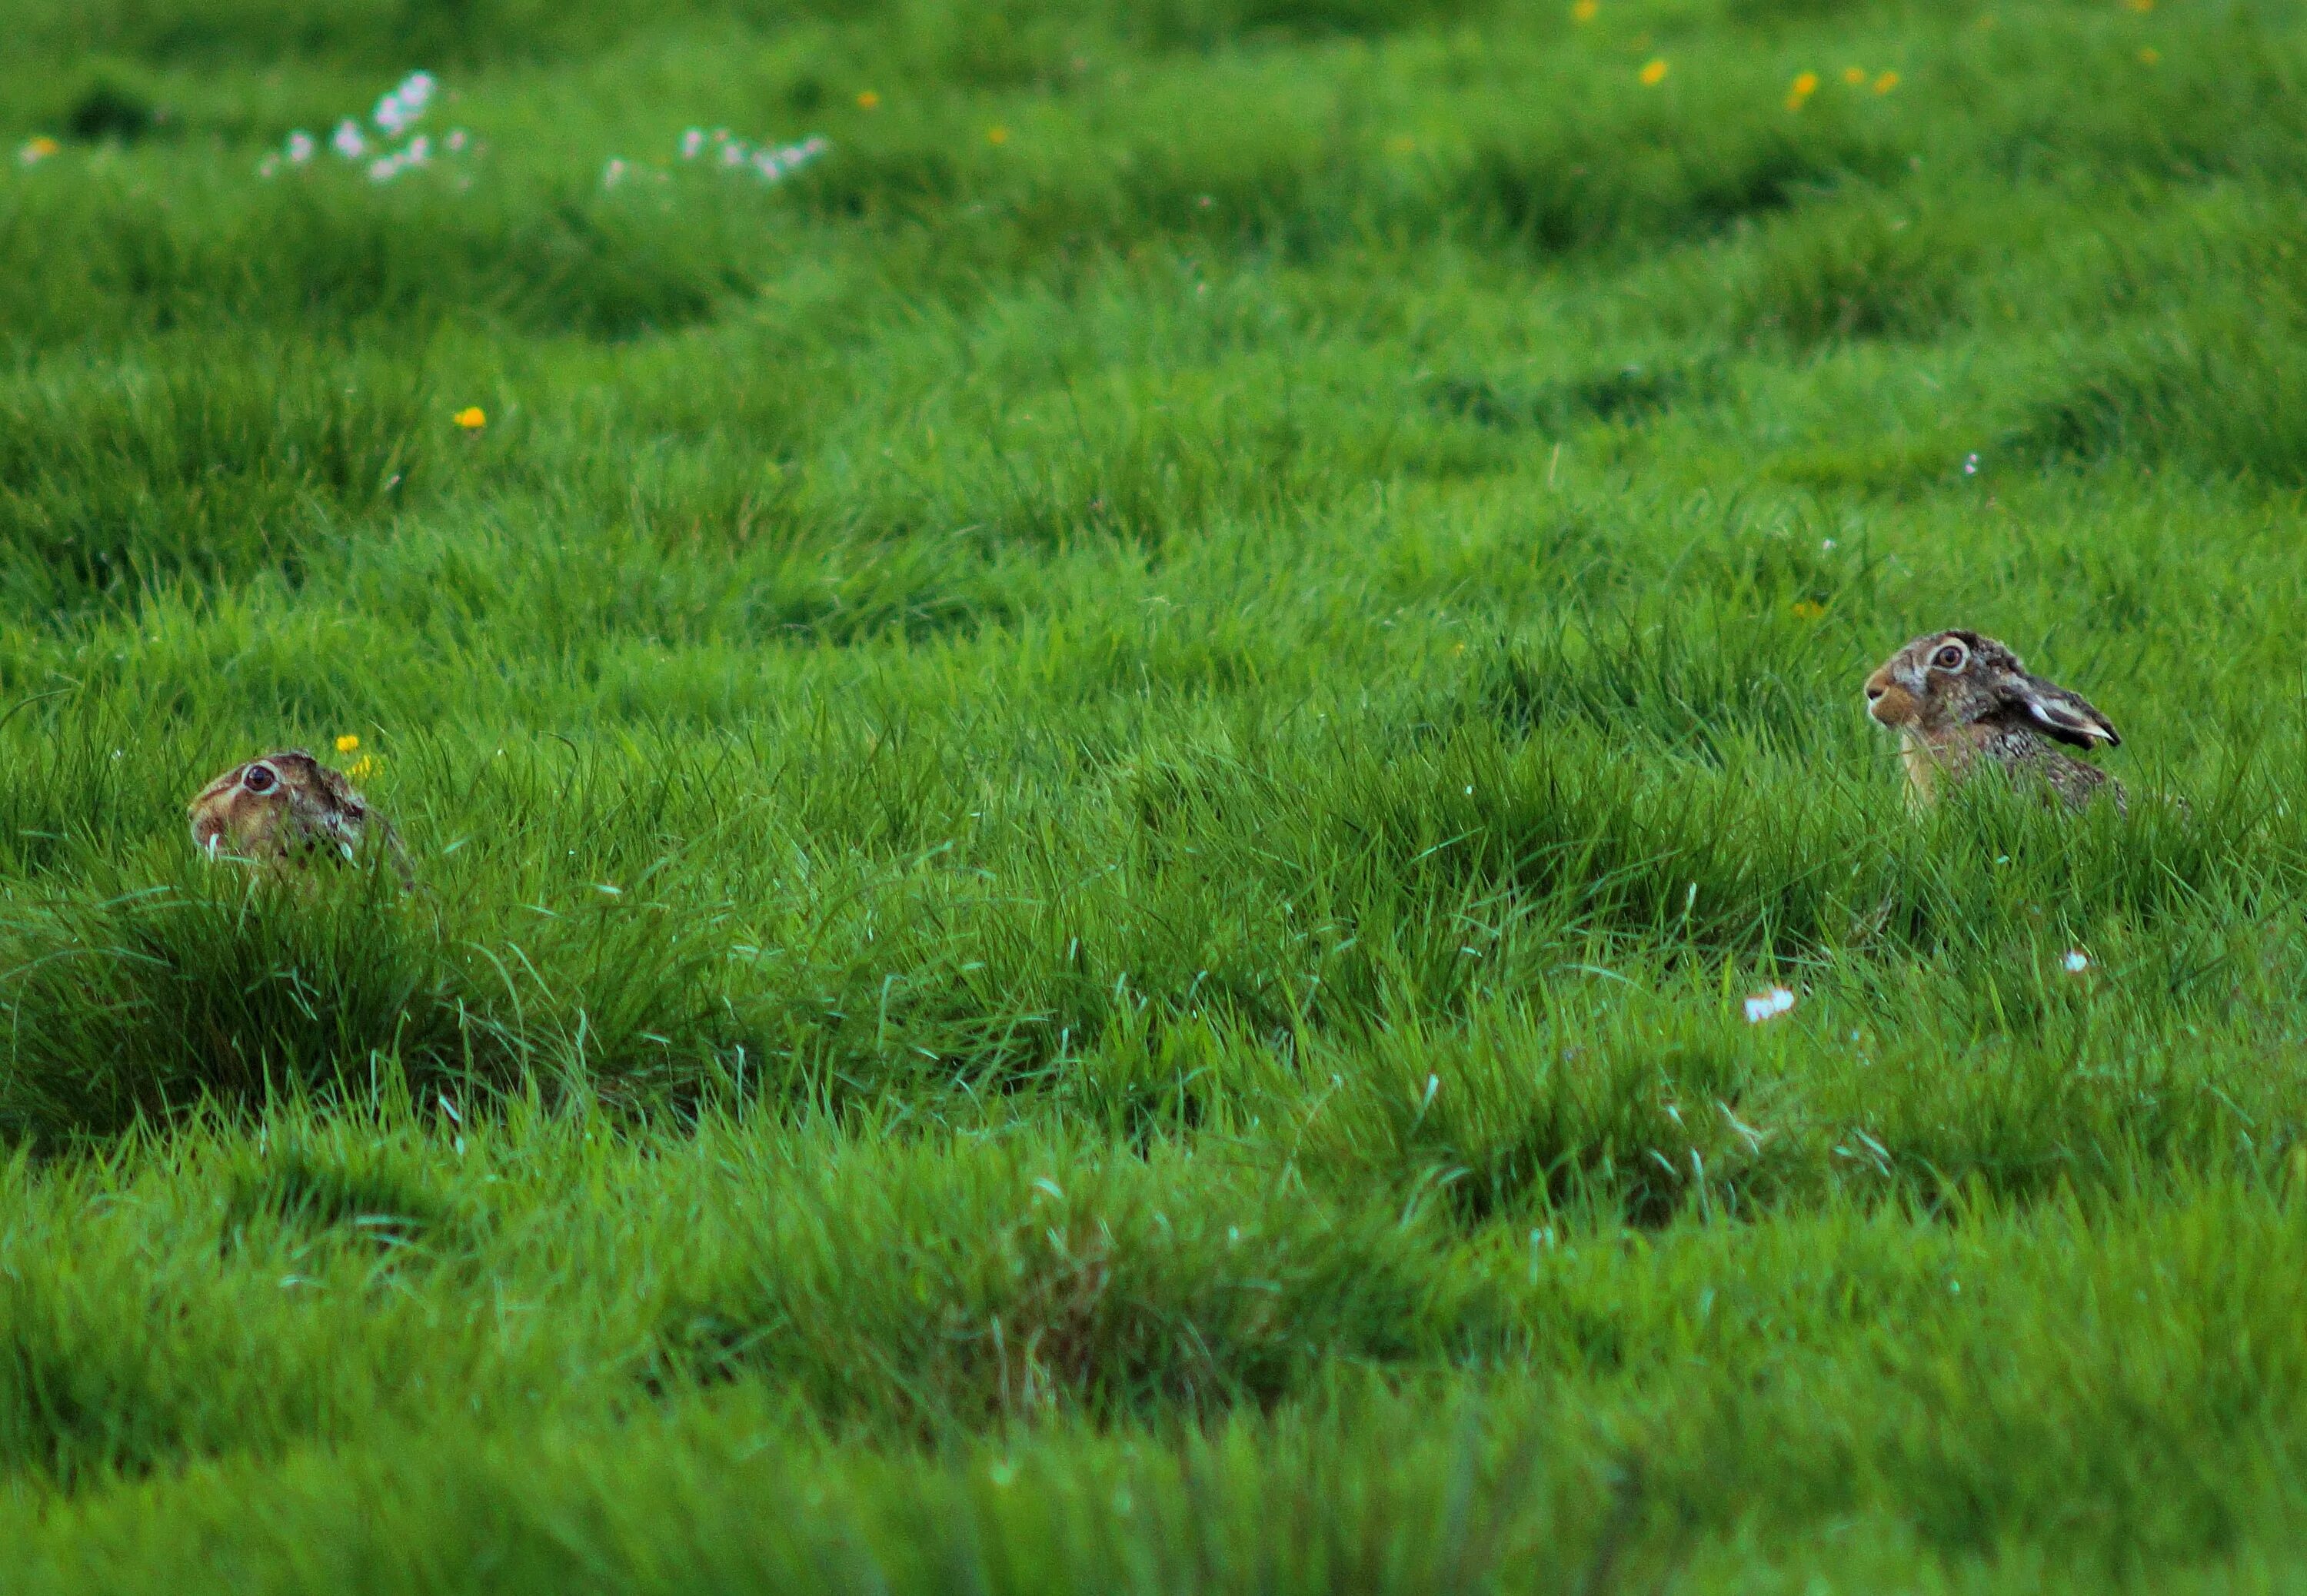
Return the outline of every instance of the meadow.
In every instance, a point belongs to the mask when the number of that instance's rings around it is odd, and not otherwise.
[[[2307,1580],[2307,689],[2296,619],[2307,607],[2307,12],[2258,0],[5,0],[0,99],[0,1553],[10,1591],[1085,1592],[2286,1590]],[[1858,686],[1908,636],[1958,624],[2001,636],[2122,730],[2103,762],[2148,800],[2068,818],[1991,782],[1917,815]],[[217,770],[295,744],[349,767],[407,841],[421,890],[368,868],[284,882],[194,857],[183,805]],[[436,91],[397,133],[373,109],[419,68]]]

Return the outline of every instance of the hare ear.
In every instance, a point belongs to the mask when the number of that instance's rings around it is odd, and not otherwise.
[[[2054,738],[2085,749],[2101,743],[2117,747],[2122,739],[2107,719],[2080,696],[2027,672],[2011,672],[2004,682],[2005,696],[2025,712],[2038,728]]]

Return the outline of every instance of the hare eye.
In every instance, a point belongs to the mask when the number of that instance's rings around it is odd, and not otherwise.
[[[252,767],[244,775],[242,784],[246,790],[260,795],[270,791],[277,784],[277,777],[270,767],[259,764]]]
[[[1964,651],[1959,645],[1950,644],[1939,650],[1934,658],[1934,664],[1939,668],[1951,670],[1960,668],[1965,658]]]

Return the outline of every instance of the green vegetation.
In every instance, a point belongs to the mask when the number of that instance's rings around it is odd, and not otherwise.
[[[1011,1592],[2276,1589],[2299,1583],[2307,1485],[2307,685],[2295,639],[2307,600],[2307,13],[2263,0],[13,0],[0,83],[0,1553],[11,1590]],[[1954,623],[1994,633],[2111,715],[2133,806],[2069,820],[1988,783],[1918,819],[1857,687],[1909,635]],[[284,884],[193,856],[182,805],[211,773],[266,747],[347,739],[425,885],[352,869]],[[324,141],[415,66],[438,73],[428,164],[375,183]],[[689,127],[830,149],[776,182],[679,152]],[[1749,1025],[1743,1000],[1776,984],[1794,1007]]]

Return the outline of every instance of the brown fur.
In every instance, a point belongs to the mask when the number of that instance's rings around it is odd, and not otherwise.
[[[1871,675],[1865,685],[1869,713],[1876,721],[1900,733],[1902,762],[1913,799],[1927,807],[1942,790],[1989,763],[2077,811],[2105,789],[2120,809],[2128,807],[2123,786],[2097,767],[2063,751],[2058,743],[2086,748],[2121,742],[2110,721],[2080,696],[2032,674],[2006,645],[1972,631],[1952,630],[1914,637]]]
[[[369,844],[382,846],[406,886],[414,881],[402,844],[388,821],[371,808],[343,773],[322,764],[304,749],[276,751],[231,768],[207,785],[187,807],[192,836],[206,858],[233,858],[276,869],[302,865],[317,856],[354,861]]]

